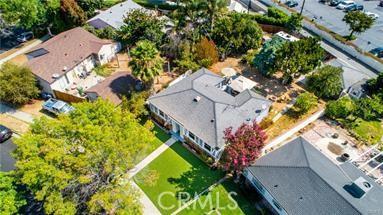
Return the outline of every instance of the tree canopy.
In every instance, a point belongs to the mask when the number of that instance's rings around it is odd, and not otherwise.
[[[159,52],[156,47],[154,43],[149,41],[146,40],[138,42],[136,47],[131,51],[131,60],[128,65],[132,67],[132,74],[147,84],[150,84],[154,79],[154,78],[162,73],[164,60],[160,57]]]
[[[326,105],[326,115],[330,117],[331,118],[336,119],[340,118],[344,119],[346,118],[355,112],[356,108],[356,105],[354,101],[348,96],[346,96],[334,101],[329,101]]]
[[[265,42],[261,50],[255,57],[253,61],[253,66],[260,72],[264,75],[266,76],[270,76],[275,73],[275,60],[276,54],[286,41],[281,38],[277,36],[273,36],[271,40]]]
[[[328,99],[337,98],[340,94],[343,88],[342,74],[343,72],[342,68],[338,67],[335,67],[328,65],[325,66],[320,68],[315,72],[311,75],[307,77],[307,85],[308,89],[314,93],[317,97],[324,98]]]
[[[126,14],[124,20],[124,24],[118,31],[118,36],[121,41],[125,44],[129,46],[134,46],[138,41],[143,40],[148,40],[157,45],[158,47],[162,42],[164,34],[163,30],[164,26],[164,21],[159,20],[157,16],[151,13],[148,13],[143,10],[139,9],[135,9]]]
[[[232,13],[226,16],[219,17],[216,21],[214,29],[212,33],[212,39],[216,44],[220,51],[221,55],[226,56],[236,54],[242,54],[246,53],[250,49],[257,49],[260,47],[262,39],[262,31],[258,24],[249,17],[243,15],[239,13]]]
[[[320,65],[325,53],[319,42],[319,39],[311,37],[307,37],[294,42],[290,42],[284,43],[276,54],[275,61],[275,70],[283,72],[283,79],[284,83],[291,83],[294,78],[300,75],[303,75],[308,73]]]
[[[0,214],[4,214],[4,215],[8,214],[12,215],[13,214],[18,214],[19,210],[22,206],[26,204],[26,201],[18,190],[14,176],[10,173],[0,172]]]
[[[31,130],[15,141],[17,148],[15,152],[16,165],[21,182],[27,186],[33,193],[36,199],[44,202],[44,209],[47,214],[84,214],[89,213],[122,214],[138,214],[142,213],[138,195],[128,182],[126,176],[127,171],[140,161],[146,154],[156,140],[154,134],[139,124],[132,114],[117,107],[108,101],[98,100],[93,103],[86,102],[75,105],[75,110],[68,115],[61,115],[55,120],[43,117],[35,121],[31,126]]]
[[[196,59],[199,64],[204,67],[208,67],[217,62],[218,62],[218,52],[216,48],[215,43],[211,40],[210,40],[205,37],[203,38],[202,38],[200,42],[197,43],[195,48],[196,54]]]
[[[357,104],[356,115],[366,120],[378,120],[382,118],[383,116],[383,101],[377,95],[373,95],[371,98],[367,97],[358,100],[356,104]]]
[[[352,11],[347,13],[346,13],[343,19],[343,20],[349,27],[350,33],[348,37],[351,40],[353,37],[354,33],[358,33],[359,34],[365,31],[370,28],[373,24],[374,23],[374,19],[363,12],[361,11]]]
[[[18,105],[22,105],[27,103],[33,98],[37,97],[39,93],[36,80],[29,68],[10,63],[6,63],[1,66],[0,71],[0,100],[13,104]]]
[[[239,173],[246,167],[250,165],[261,155],[261,151],[265,144],[267,137],[264,131],[260,127],[255,121],[250,124],[243,124],[234,132],[232,127],[227,128],[224,132],[224,139],[226,143],[225,149],[219,162],[221,167],[222,168],[227,171],[234,171],[235,173]]]

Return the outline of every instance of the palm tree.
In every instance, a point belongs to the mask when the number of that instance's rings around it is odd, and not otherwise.
[[[206,11],[209,16],[210,28],[211,32],[213,29],[214,24],[216,17],[222,12],[224,8],[226,8],[229,2],[229,0],[207,0],[206,5]]]
[[[149,41],[145,40],[143,41],[139,41],[136,46],[131,52],[131,60],[128,65],[131,67],[133,75],[145,83],[146,87],[148,87],[152,85],[154,78],[162,73],[164,61],[162,57],[160,57],[159,52],[156,47],[154,43]]]

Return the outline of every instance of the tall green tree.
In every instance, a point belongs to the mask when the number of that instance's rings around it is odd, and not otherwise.
[[[285,26],[291,31],[294,32],[296,32],[302,29],[302,26],[303,16],[302,16],[298,13],[292,13],[287,20],[287,22]]]
[[[378,77],[368,80],[366,84],[366,88],[368,92],[370,95],[379,94],[383,94],[383,72],[382,72],[380,73],[379,73]]]
[[[348,37],[349,40],[352,40],[354,33],[360,34],[361,33],[372,27],[372,26],[374,23],[374,19],[363,12],[361,11],[353,11],[346,13],[343,19],[343,20],[349,27],[350,33]]]
[[[206,13],[208,14],[209,18],[209,22],[210,30],[212,31],[214,27],[215,21],[219,16],[226,8],[230,1],[228,0],[207,0],[206,3]]]
[[[164,62],[163,58],[159,54],[159,52],[156,47],[154,43],[149,41],[146,40],[138,42],[136,47],[131,51],[131,60],[128,65],[132,67],[132,74],[144,82],[147,86],[151,85],[155,77],[161,74],[163,70],[163,66]]]
[[[26,204],[26,200],[24,199],[22,194],[20,192],[17,187],[15,178],[13,174],[14,173],[10,173],[0,172],[0,214],[1,214],[7,215],[18,214],[19,210],[22,206]]]
[[[67,115],[61,115],[56,119],[48,119],[44,117],[37,120],[31,125],[30,131],[14,142],[18,146],[15,151],[16,165],[21,182],[27,186],[33,193],[36,199],[44,203],[45,214],[142,214],[139,196],[127,179],[127,171],[144,158],[156,140],[154,134],[142,126],[132,114],[115,107],[112,103],[100,99],[92,103],[86,102],[75,105],[75,110]]]
[[[283,44],[287,42],[280,37],[278,36],[273,36],[272,39],[264,43],[262,48],[260,52],[255,57],[252,65],[260,72],[265,76],[269,76],[273,75],[276,71],[275,64],[275,60],[277,52],[281,49],[283,45]]]
[[[119,29],[117,33],[120,40],[125,44],[129,46],[134,46],[138,41],[143,40],[148,40],[154,43],[158,47],[161,45],[164,34],[163,30],[164,26],[164,22],[158,19],[158,17],[152,13],[148,13],[143,10],[136,9],[127,13],[124,19],[124,25]]]
[[[0,71],[0,101],[4,101],[16,105],[22,105],[27,103],[33,98],[37,97],[39,93],[39,89],[37,87],[37,83],[35,78],[30,69],[26,67],[10,63],[6,63],[1,66]]]
[[[283,83],[291,83],[295,77],[309,73],[311,71],[320,65],[325,53],[321,47],[318,38],[309,37],[308,38],[300,39],[299,41],[284,43],[283,45],[276,54],[275,61],[275,70],[283,72]]]
[[[320,68],[315,72],[311,75],[307,77],[307,85],[308,89],[314,93],[317,97],[328,99],[337,98],[340,94],[343,88],[342,74],[343,72],[342,68],[328,65],[325,66]]]
[[[383,116],[383,101],[376,95],[374,95],[370,98],[368,97],[360,99],[355,103],[357,104],[356,115],[358,116],[365,120],[378,120],[382,118]]]
[[[213,31],[212,38],[215,43],[219,49],[221,55],[225,57],[229,55],[238,54],[242,54],[246,53],[250,49],[257,49],[260,47],[262,38],[262,31],[258,24],[249,17],[243,15],[239,13],[233,13],[227,16],[219,17],[217,20]]]

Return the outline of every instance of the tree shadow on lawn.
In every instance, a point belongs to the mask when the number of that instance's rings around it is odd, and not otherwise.
[[[171,145],[171,149],[173,150],[192,166],[191,169],[181,174],[181,176],[177,178],[172,177],[168,178],[168,182],[173,185],[177,188],[176,197],[179,199],[183,200],[189,197],[194,197],[216,182],[223,177],[224,177],[224,173],[218,170],[211,170],[206,164],[185,148],[179,143]]]

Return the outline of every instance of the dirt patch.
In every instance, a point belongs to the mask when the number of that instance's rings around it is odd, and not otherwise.
[[[43,100],[32,100],[32,102],[23,106],[19,110],[30,114],[37,118],[41,117],[42,116],[50,117],[42,111],[42,106],[44,102]]]
[[[216,63],[216,64],[213,65],[208,69],[217,74],[221,74],[222,69],[227,68],[231,68],[235,69],[238,73],[240,73],[244,70],[246,66],[241,63],[239,58],[227,58],[225,61]]]
[[[17,119],[11,116],[4,114],[0,114],[0,121],[2,125],[4,125],[9,128],[15,132],[19,134],[22,134],[27,132],[29,128],[29,124],[20,120]]]

